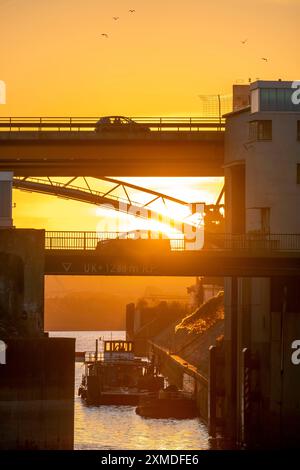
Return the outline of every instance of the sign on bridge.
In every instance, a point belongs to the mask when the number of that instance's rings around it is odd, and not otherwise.
[[[290,253],[270,253],[260,252],[256,253],[246,252],[234,253],[222,250],[212,251],[175,251],[158,255],[123,255],[103,253],[98,255],[96,251],[79,250],[71,254],[66,250],[59,250],[55,251],[45,250],[45,275],[59,275],[134,276],[208,276],[223,277],[227,276],[248,277],[295,276],[300,276],[300,252]]]

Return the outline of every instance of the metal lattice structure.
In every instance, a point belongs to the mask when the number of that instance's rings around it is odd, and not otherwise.
[[[227,113],[232,111],[232,100],[233,98],[231,94],[225,95],[197,95],[200,100],[200,109],[201,115],[210,117],[210,119],[218,119],[220,123],[224,122],[222,116]]]
[[[26,191],[52,195],[81,202],[83,202],[117,210],[136,217],[140,217],[146,219],[153,219],[167,224],[181,231],[184,225],[192,227],[197,227],[201,222],[202,215],[197,212],[199,206],[203,207],[205,203],[198,203],[190,204],[184,201],[161,193],[153,190],[122,181],[111,178],[104,177],[99,179],[82,177],[73,177],[64,182],[58,181],[52,178],[15,177],[13,181],[14,188]],[[102,181],[112,185],[105,191],[100,191],[92,188],[91,180]],[[168,216],[168,209],[170,205],[181,210],[182,216],[177,218]],[[80,185],[75,182],[81,180],[84,184]],[[162,210],[158,210],[158,202],[161,207]],[[121,190],[123,195],[118,194]],[[133,190],[134,196],[130,195]],[[133,197],[140,200],[133,199]]]

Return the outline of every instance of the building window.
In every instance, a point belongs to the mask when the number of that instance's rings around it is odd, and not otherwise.
[[[286,88],[260,88],[260,102],[259,111],[293,111],[291,112],[299,111],[300,105],[293,103],[292,96],[295,91],[291,86]]]
[[[297,184],[300,184],[300,164],[297,164]]]
[[[254,121],[250,122],[249,132],[249,136],[250,140],[263,141],[267,141],[272,140],[272,121],[270,120],[260,120],[258,121]]]

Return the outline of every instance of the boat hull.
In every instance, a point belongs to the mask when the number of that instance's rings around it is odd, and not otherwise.
[[[157,398],[155,399],[151,399],[148,403],[139,405],[136,409],[136,413],[141,416],[146,418],[169,419],[171,418],[176,419],[191,419],[197,417],[199,414],[194,400],[184,398],[174,399],[166,399]]]

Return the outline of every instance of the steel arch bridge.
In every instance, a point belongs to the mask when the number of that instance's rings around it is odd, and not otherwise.
[[[105,191],[100,191],[93,188],[90,179],[86,177],[75,177],[70,178],[65,182],[58,181],[54,178],[16,177],[13,180],[13,185],[15,189],[60,197],[99,206],[102,205],[133,216],[165,223],[183,232],[183,225],[195,229],[199,224],[203,222],[203,217],[202,213],[205,206],[206,214],[209,214],[210,219],[214,218],[218,220],[222,218],[221,209],[225,206],[220,202],[224,193],[224,187],[222,190],[215,205],[206,205],[203,203],[188,203],[180,199],[147,188],[109,177],[93,178],[91,179],[108,183],[112,186]],[[171,207],[183,215],[175,218],[168,215],[168,211]],[[159,202],[163,210],[158,210],[155,206]],[[143,198],[143,202],[135,200]],[[134,191],[134,197],[130,192]]]

